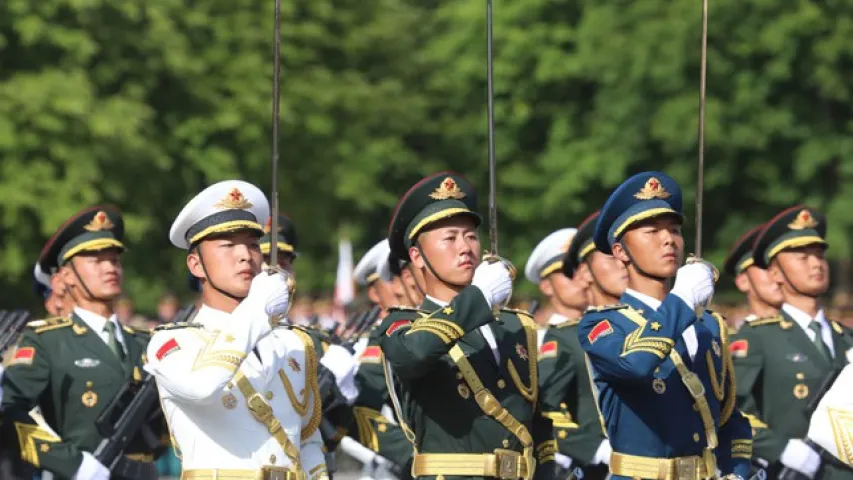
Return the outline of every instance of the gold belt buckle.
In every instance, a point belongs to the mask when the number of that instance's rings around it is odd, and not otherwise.
[[[509,450],[497,449],[495,452],[497,463],[497,478],[504,480],[514,480],[521,477],[521,455],[517,452]]]
[[[697,480],[699,476],[699,468],[698,457],[683,457],[675,459],[676,475],[676,480]]]
[[[272,408],[270,407],[259,393],[253,393],[247,400],[248,409],[255,418],[262,423],[266,421],[272,413]]]
[[[691,372],[682,376],[682,381],[685,385],[694,399],[704,397],[705,393],[705,388],[701,381],[695,373]]]

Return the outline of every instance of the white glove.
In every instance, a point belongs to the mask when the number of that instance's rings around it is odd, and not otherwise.
[[[609,465],[610,459],[612,453],[612,449],[607,438],[600,443],[600,444],[596,451],[596,452],[591,463],[594,464],[600,464]]]
[[[82,452],[83,460],[71,480],[110,480],[110,473],[109,469],[100,463],[93,455],[88,452]]]
[[[567,470],[572,466],[573,460],[569,457],[556,451],[555,456],[555,462],[563,468]]]
[[[714,276],[713,269],[707,264],[703,262],[699,262],[685,265],[679,268],[671,293],[679,297],[693,310],[700,306],[706,305],[714,293]]]
[[[248,295],[243,301],[262,309],[268,316],[282,315],[287,313],[289,307],[290,295],[290,291],[285,274],[280,271],[273,271],[274,273],[261,272],[252,281]]]
[[[820,455],[804,442],[804,441],[797,439],[790,439],[782,453],[780,460],[784,465],[801,473],[813,480],[820,466],[821,462]]]
[[[512,279],[509,266],[505,262],[501,261],[491,262],[483,261],[476,269],[473,276],[472,285],[480,289],[490,307],[501,306],[508,300],[512,292]]]
[[[335,378],[337,387],[346,399],[348,404],[352,404],[356,399],[359,392],[355,382],[355,374],[357,370],[358,363],[348,350],[338,345],[330,345],[328,349],[320,360],[320,364],[331,371]]]

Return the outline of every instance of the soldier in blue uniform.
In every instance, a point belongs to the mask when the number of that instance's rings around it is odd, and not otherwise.
[[[749,474],[752,443],[749,423],[734,406],[735,390],[725,322],[721,317],[703,310],[714,291],[715,271],[709,264],[699,261],[680,267],[683,253],[682,220],[682,197],[679,185],[671,177],[659,172],[645,172],[629,178],[612,193],[602,210],[593,235],[596,248],[606,254],[611,254],[626,265],[630,279],[618,305],[587,310],[578,328],[579,340],[587,354],[596,388],[599,407],[612,448],[610,468],[614,478],[694,480],[716,478],[719,472],[729,478],[743,478]]]

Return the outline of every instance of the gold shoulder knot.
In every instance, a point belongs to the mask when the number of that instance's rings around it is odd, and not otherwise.
[[[33,329],[35,333],[41,333],[52,330],[71,326],[73,322],[70,318],[62,317],[51,317],[49,318],[27,322],[27,326]]]
[[[200,323],[192,322],[175,322],[173,323],[161,324],[153,329],[153,332],[185,328],[204,328]]]
[[[630,307],[626,304],[620,304],[616,304],[600,306],[591,306],[587,308],[586,313],[607,311],[623,309]]]
[[[783,321],[783,317],[776,315],[778,316],[763,317],[755,319],[751,321],[747,322],[750,327],[756,327],[766,325],[781,324]]]

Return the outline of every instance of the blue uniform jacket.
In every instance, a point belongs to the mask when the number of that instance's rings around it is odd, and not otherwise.
[[[727,326],[721,316],[705,312],[700,319],[678,296],[669,294],[657,311],[627,293],[622,296],[620,305],[589,310],[579,323],[578,336],[589,360],[595,384],[599,392],[598,403],[613,451],[636,456],[666,458],[701,455],[707,444],[705,430],[699,413],[694,408],[694,400],[685,386],[669,355],[673,348],[681,355],[687,367],[701,379],[718,434],[718,446],[715,452],[719,468],[723,475],[733,473],[748,478],[752,446],[752,433],[748,422],[734,406],[735,382],[728,346]],[[694,324],[699,347],[695,358],[691,359],[681,333]]]

